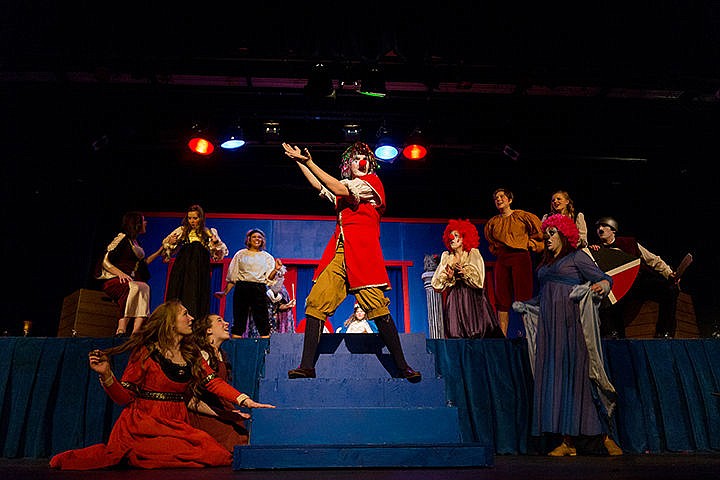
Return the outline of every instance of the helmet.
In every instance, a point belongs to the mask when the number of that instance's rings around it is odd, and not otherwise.
[[[598,219],[595,223],[596,226],[602,225],[606,225],[610,227],[616,233],[619,229],[617,221],[613,218],[608,216],[604,217],[602,217]]]

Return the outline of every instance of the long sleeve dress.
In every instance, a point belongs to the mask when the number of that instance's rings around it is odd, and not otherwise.
[[[484,261],[478,249],[473,247],[469,252],[463,252],[459,261],[465,273],[461,276],[456,274],[449,278],[446,272],[446,267],[452,263],[456,263],[455,254],[445,250],[441,256],[440,262],[430,282],[433,288],[444,293],[443,310],[445,323],[444,330],[445,338],[504,338],[496,314],[491,305],[484,287],[485,273]]]
[[[539,300],[539,315],[537,319],[534,378],[534,411],[531,434],[552,433],[574,436],[607,433],[607,417],[611,412],[604,412],[599,398],[597,382],[592,381],[591,376],[598,377],[597,370],[602,368],[602,353],[599,346],[597,307],[591,308],[589,314],[571,296],[572,289],[587,282],[595,283],[606,279],[612,286],[612,278],[603,272],[584,251],[578,250],[569,254],[552,264],[538,268],[539,293],[535,300]],[[615,390],[608,383],[605,390]]]
[[[235,412],[234,400],[231,402],[206,390],[201,390],[198,398],[210,407],[218,416],[213,416],[194,411],[189,412],[191,425],[210,434],[229,451],[233,453],[235,445],[247,445],[249,438],[249,433],[246,427],[246,421]],[[230,366],[222,356],[219,360],[216,372],[217,376],[229,383],[230,379]],[[203,358],[207,355],[204,351]]]
[[[141,347],[131,354],[121,382],[116,380],[104,389],[114,402],[125,406],[112,429],[106,444],[98,444],[57,454],[50,459],[50,467],[66,470],[84,470],[99,469],[122,464],[145,469],[164,468],[191,468],[231,465],[233,455],[209,434],[190,425],[188,409],[186,405],[188,384],[190,377],[190,364],[179,365],[169,361],[156,352],[149,354],[147,347]],[[231,402],[242,401],[244,395],[216,376],[203,359],[206,376],[205,388]]]
[[[165,299],[179,298],[194,318],[202,318],[205,314],[210,313],[211,283],[211,261],[218,261],[228,255],[228,249],[226,245],[219,237],[216,229],[212,228],[207,229],[207,241],[194,231],[190,231],[186,238],[182,238],[183,227],[178,227],[163,240],[164,256],[167,260],[175,254],[175,260],[170,271]],[[213,243],[208,240],[213,237],[217,238],[217,242]],[[180,237],[177,241],[173,241],[175,233]]]

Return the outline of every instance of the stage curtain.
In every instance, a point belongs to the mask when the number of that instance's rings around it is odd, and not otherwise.
[[[604,342],[605,355],[610,377],[618,392],[618,432],[623,449],[637,453],[678,452],[700,452],[720,450],[720,397],[712,394],[720,391],[720,341],[713,339],[690,339],[686,340],[625,340]]]
[[[106,441],[113,425],[122,408],[110,401],[100,385],[97,375],[88,367],[88,351],[97,348],[107,348],[123,341],[114,339],[68,338],[40,338],[0,337],[0,450],[4,458],[47,458],[56,453]],[[229,341],[223,345],[233,365],[233,381],[240,390],[255,397],[269,339],[239,339]],[[126,364],[129,352],[113,357],[113,370],[119,378]]]
[[[94,348],[107,348],[121,340],[80,338],[2,337],[0,341],[0,450],[4,458],[46,458],[55,453],[105,441],[121,408],[113,404],[104,393],[95,374],[88,368],[87,353]],[[720,397],[713,394],[720,392],[720,341],[713,339],[686,340],[604,340],[605,358],[609,375],[618,392],[617,431],[622,448],[629,454],[677,452],[703,452],[720,450]],[[494,339],[478,340],[427,340],[428,350],[434,354],[438,374],[446,379],[447,404],[457,406],[461,425],[462,441],[493,445],[497,454],[527,454],[534,440],[529,435],[532,395],[532,383],[525,341],[520,338],[511,340]],[[264,368],[264,354],[273,339],[233,339],[224,344],[232,365],[233,384],[240,390],[254,397]],[[128,356],[122,355],[113,359],[115,373],[120,376]]]
[[[497,454],[511,454],[526,453],[529,431],[530,407],[532,400],[532,382],[527,354],[527,345],[524,339],[507,340],[501,339],[467,340],[459,339],[427,339],[428,350],[434,354],[437,372],[445,379],[447,402],[459,408],[462,442],[477,442],[494,447]]]
[[[706,452],[720,450],[720,361],[720,341],[712,339],[686,340],[604,340],[605,361],[609,376],[618,393],[617,432],[623,451],[632,454],[679,452]],[[524,340],[428,340],[428,349],[435,354],[437,372],[446,379],[446,394],[448,402],[458,407],[464,441],[478,441],[493,445],[497,454],[524,454],[535,450],[542,441],[529,436],[528,421],[532,406],[532,380],[527,359],[527,348]]]

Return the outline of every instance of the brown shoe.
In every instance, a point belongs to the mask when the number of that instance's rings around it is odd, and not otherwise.
[[[608,452],[609,456],[618,456],[623,455],[623,451],[617,444],[614,440],[609,437],[606,437],[603,442],[604,445]]]
[[[560,445],[550,452],[549,451],[548,456],[558,457],[567,456],[577,456],[576,448],[569,446],[564,440]]]
[[[422,376],[420,372],[414,370],[409,366],[404,369],[400,371],[400,376],[406,379],[412,383],[417,383],[422,380]]]
[[[303,368],[299,367],[288,371],[288,379],[307,378],[316,378],[316,373],[314,368]]]

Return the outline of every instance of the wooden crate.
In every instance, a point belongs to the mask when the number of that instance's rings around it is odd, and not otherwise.
[[[645,301],[634,309],[629,309],[625,318],[625,334],[626,338],[654,338],[659,307],[656,301]],[[676,314],[676,330],[674,338],[700,338],[700,333],[697,325],[694,307],[691,296],[683,292],[679,293]]]
[[[78,336],[83,337],[112,337],[116,330],[118,320],[121,316],[120,307],[102,291],[80,289],[64,298],[60,321],[57,336],[62,337]]]

